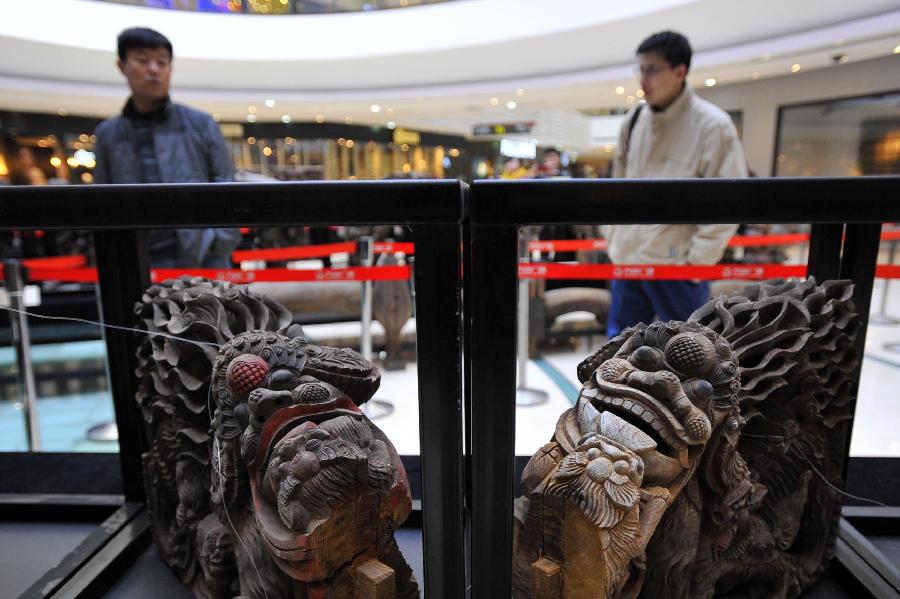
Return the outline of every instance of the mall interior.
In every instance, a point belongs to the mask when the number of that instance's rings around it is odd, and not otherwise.
[[[816,1],[650,0],[618,4],[574,0],[7,0],[0,11],[0,170],[0,249],[4,262],[0,325],[0,503],[9,508],[0,525],[0,597],[195,596],[376,597],[362,594],[315,594],[299,583],[282,595],[241,587],[239,592],[198,590],[194,572],[173,564],[171,539],[160,532],[160,513],[176,512],[154,493],[147,448],[151,409],[134,401],[135,344],[174,307],[131,308],[153,295],[126,295],[132,270],[147,284],[191,275],[243,285],[282,304],[311,345],[352,348],[380,369],[380,385],[361,411],[392,443],[410,478],[412,517],[394,533],[422,593],[430,597],[509,597],[509,544],[501,540],[496,581],[480,565],[478,531],[506,530],[480,511],[479,498],[519,496],[522,469],[581,397],[580,363],[605,345],[616,279],[666,279],[665,268],[614,267],[603,221],[739,224],[716,263],[703,266],[668,261],[684,280],[707,280],[711,299],[769,278],[801,279],[816,272],[853,280],[863,301],[860,351],[845,446],[834,448],[843,464],[839,481],[812,472],[845,498],[840,530],[829,538],[818,583],[800,588],[805,597],[900,597],[900,347],[900,215],[890,203],[900,201],[900,10],[897,0]],[[210,115],[222,136],[235,183],[102,185],[98,125],[122,113],[131,90],[117,65],[116,38],[129,27],[148,27],[167,36],[173,47],[170,100]],[[648,107],[637,48],[647,36],[667,29],[685,34],[694,50],[685,84],[730,118],[750,177],[723,185],[654,189],[614,178],[617,157],[627,153],[637,107]],[[495,431],[510,452],[499,471],[485,454],[478,415],[492,401],[470,382],[481,373],[476,344],[482,330],[501,331],[515,350],[515,385],[507,385],[510,431]],[[165,226],[229,227],[241,237],[225,266],[147,264],[145,232]],[[503,225],[516,228],[517,296],[479,297],[470,292],[489,269],[498,287],[509,278],[477,244]],[[432,297],[434,252],[444,237],[422,232],[448,222],[458,237],[451,307]],[[584,220],[557,221],[552,207],[571,215],[569,198],[633,198],[639,207],[643,190],[655,199],[625,215],[587,205]],[[877,225],[870,270],[859,279],[846,264],[859,259],[851,228]],[[161,343],[152,355],[212,394],[210,367],[177,366],[176,349]],[[430,411],[432,393],[460,404],[452,426]],[[456,320],[456,331],[434,340],[437,329],[423,317],[441,309]],[[446,389],[431,365],[455,357],[457,383]],[[718,587],[710,597],[800,596],[800,592],[734,591]],[[455,490],[430,481],[444,458],[458,476]],[[211,412],[195,431],[210,448],[219,416]],[[823,268],[830,247],[820,234],[833,228],[838,269]],[[462,195],[454,218],[439,203],[452,192]],[[222,344],[240,330],[221,316],[222,336]],[[491,485],[480,478],[513,473],[516,481]],[[115,320],[137,330],[131,339],[109,327]],[[437,515],[436,506],[458,507],[458,516]],[[615,596],[534,593],[514,597]],[[702,206],[707,199],[714,217],[681,206]]]

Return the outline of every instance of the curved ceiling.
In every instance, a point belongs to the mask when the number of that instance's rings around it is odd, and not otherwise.
[[[279,105],[259,113],[260,120],[276,120],[286,114],[297,120],[324,113],[330,118],[389,120],[394,112],[417,118],[459,115],[488,106],[486,99],[495,95],[502,106],[513,99],[523,106],[564,108],[622,104],[637,89],[633,71],[634,48],[649,32],[670,28],[686,33],[695,49],[693,76],[698,81],[714,76],[721,83],[782,74],[802,56],[808,69],[826,65],[838,43],[853,61],[885,55],[898,41],[900,18],[897,0],[828,1],[816,0],[636,0],[624,4],[591,0],[461,0],[398,10],[346,14],[277,16],[223,15],[152,9],[88,0],[44,0],[9,3],[0,22],[0,52],[9,58],[0,65],[0,108],[104,115],[118,108],[127,93],[114,64],[115,35],[128,26],[149,26],[164,32],[175,45],[175,95],[227,118],[245,118],[248,105],[273,100]],[[391,113],[369,114],[372,102],[391,107]],[[528,91],[525,97],[513,95],[518,87]],[[614,90],[620,85],[628,91],[618,96]]]

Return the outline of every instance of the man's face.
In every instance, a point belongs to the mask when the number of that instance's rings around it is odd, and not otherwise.
[[[117,64],[120,70],[126,78],[133,95],[139,99],[156,101],[163,100],[169,92],[172,63],[170,53],[164,48],[140,48],[127,51],[125,62],[119,60]]]
[[[652,52],[639,55],[640,83],[645,95],[646,102],[652,107],[664,109],[678,96],[684,85],[687,69],[684,64],[673,67],[661,55]]]
[[[553,170],[558,170],[560,166],[560,157],[557,153],[550,152],[544,156],[543,162],[546,168]]]

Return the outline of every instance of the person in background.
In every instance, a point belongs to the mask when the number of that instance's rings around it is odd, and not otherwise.
[[[536,178],[566,177],[570,175],[562,166],[561,155],[559,151],[553,148],[544,151],[542,155],[542,161],[537,170]]]
[[[613,176],[619,178],[744,178],[749,174],[742,147],[732,120],[723,110],[697,96],[686,79],[691,64],[692,50],[686,37],[676,32],[664,31],[650,36],[637,49],[641,84],[646,104],[640,104],[630,111],[623,124],[614,158]],[[683,264],[709,265],[718,263],[737,225],[608,225],[601,228],[608,241],[608,253],[614,264]],[[686,320],[692,312],[709,299],[709,283],[696,280],[663,281],[647,280],[612,280],[611,285],[611,302],[607,333],[610,338],[618,334],[623,328],[658,317],[662,320]]]
[[[530,178],[532,175],[531,169],[525,166],[519,158],[512,157],[508,159],[504,165],[503,170],[500,176],[501,179],[515,179]]]
[[[170,41],[160,33],[148,28],[130,28],[118,36],[118,68],[128,82],[131,94],[121,113],[102,122],[96,129],[96,156],[95,183],[143,183],[233,182],[233,166],[217,123],[206,113],[172,102],[169,96],[173,51]],[[231,266],[230,255],[240,241],[239,229],[180,229],[176,230],[153,230],[147,235],[150,264],[157,267],[192,267],[225,268]]]
[[[12,184],[17,185],[46,185],[48,181],[47,175],[36,163],[33,150],[27,146],[19,146],[15,153],[15,157],[10,166],[10,179]]]

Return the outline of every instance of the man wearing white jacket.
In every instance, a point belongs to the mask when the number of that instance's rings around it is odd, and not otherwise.
[[[646,104],[640,104],[630,112],[623,124],[614,161],[613,176],[619,178],[747,178],[748,170],[742,147],[731,119],[723,110],[697,96],[685,79],[691,62],[691,50],[688,40],[677,32],[665,31],[648,37],[638,48],[641,84]],[[736,231],[738,225],[612,225],[601,228],[609,243],[608,252],[614,264],[715,264],[720,260],[730,238]],[[618,334],[623,328],[658,317],[662,320],[686,320],[693,311],[709,299],[709,284],[704,281],[664,281],[614,280],[611,284],[611,305],[607,331],[610,338]]]

